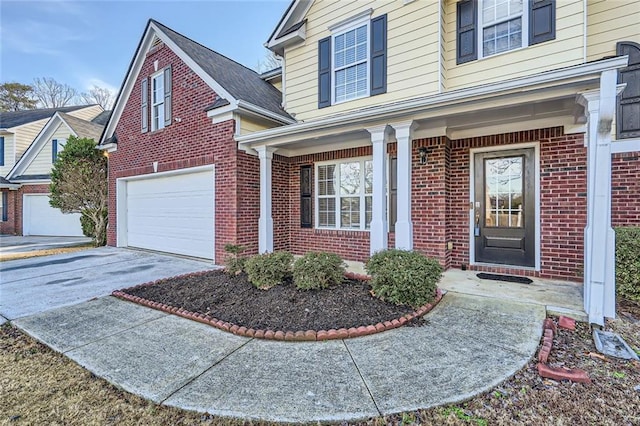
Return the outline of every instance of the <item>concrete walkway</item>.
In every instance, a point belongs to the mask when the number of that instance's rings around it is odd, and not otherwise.
[[[425,316],[427,324],[421,327],[404,327],[378,334],[354,339],[323,342],[277,342],[239,337],[202,324],[119,300],[109,296],[17,319],[12,323],[93,372],[128,391],[163,404],[224,416],[291,422],[354,420],[460,401],[492,388],[522,368],[535,353],[541,334],[545,310],[543,306],[449,292],[435,309]]]

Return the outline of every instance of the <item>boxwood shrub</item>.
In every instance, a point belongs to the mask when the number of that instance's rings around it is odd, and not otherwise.
[[[244,266],[250,282],[258,288],[266,290],[276,285],[280,284],[291,275],[291,267],[293,259],[293,254],[282,251],[256,255],[247,259]]]
[[[634,301],[640,304],[640,227],[621,227],[616,229],[616,285],[617,295],[621,298]]]
[[[418,252],[394,249],[376,252],[366,263],[365,268],[368,274],[372,276],[371,284],[374,294],[383,300],[396,304],[407,305],[417,308],[430,302],[435,298],[436,286],[442,275],[442,267],[435,259],[429,258]]]
[[[330,286],[339,284],[343,281],[345,270],[345,264],[339,255],[333,253],[323,252],[309,252],[294,262],[293,269],[293,279],[297,288],[304,290],[326,288]]]

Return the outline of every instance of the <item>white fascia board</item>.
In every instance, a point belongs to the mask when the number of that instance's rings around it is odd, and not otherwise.
[[[274,50],[278,46],[283,45],[283,42],[289,35],[279,38],[277,36],[289,22],[290,18],[295,14],[299,15],[296,23],[302,21],[308,12],[313,3],[311,0],[295,0],[295,2],[289,9],[287,14],[281,20],[272,37],[264,44],[267,49]],[[306,38],[306,29],[302,34],[303,40]],[[291,33],[295,35],[299,32],[299,30]],[[306,27],[304,26],[300,28]]]
[[[0,183],[0,188],[4,189],[15,190],[19,189],[21,186],[20,184],[16,184],[10,183],[6,184],[2,183],[1,185]]]
[[[76,132],[72,129],[60,115],[57,111],[45,125],[18,161],[7,175],[7,179],[9,180],[15,176],[21,175],[28,167],[58,128],[60,124],[64,124],[72,135],[77,136]]]
[[[238,103],[239,102],[235,101],[229,105],[213,109],[207,111],[207,116],[210,118],[214,118],[214,119],[219,116],[228,114],[229,113],[236,111],[238,108]]]
[[[251,103],[242,100],[238,100],[238,106],[241,111],[243,110],[254,113],[260,116],[280,123],[289,124],[293,124],[297,123],[296,120],[288,118]]]
[[[300,28],[280,38],[275,41],[267,43],[265,47],[270,50],[277,54],[282,54],[284,48],[298,43],[304,42],[306,39],[306,24],[303,24]]]
[[[108,152],[106,153],[111,153],[117,151],[117,144],[115,143],[107,143],[109,144],[98,145],[97,144],[96,149],[102,150]]]
[[[20,185],[36,185],[47,184],[51,183],[51,179],[34,179],[30,180],[22,180],[20,181]],[[32,195],[30,194],[25,194],[28,195]]]
[[[627,55],[591,63],[569,67],[525,77],[458,90],[374,107],[364,110],[360,110],[310,121],[298,123],[283,127],[271,129],[237,137],[239,144],[268,143],[270,139],[276,139],[281,136],[302,133],[332,126],[338,126],[364,120],[381,119],[390,114],[397,114],[410,113],[417,109],[433,108],[449,104],[453,102],[463,102],[482,96],[496,97],[509,91],[523,91],[547,83],[561,83],[565,80],[580,79],[591,76],[597,78],[601,72],[625,67],[629,61]]]

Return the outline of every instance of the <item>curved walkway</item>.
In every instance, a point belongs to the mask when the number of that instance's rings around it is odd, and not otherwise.
[[[540,306],[448,292],[436,308],[426,315],[427,325],[420,327],[405,327],[361,338],[320,342],[278,342],[239,337],[202,324],[114,298],[109,296],[15,320],[15,325],[93,372],[128,391],[163,404],[225,416],[292,422],[355,420],[461,401],[491,388],[521,369],[535,353],[541,336],[545,309]]]

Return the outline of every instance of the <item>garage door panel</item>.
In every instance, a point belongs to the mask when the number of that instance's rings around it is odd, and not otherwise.
[[[63,214],[59,209],[51,207],[49,203],[49,194],[23,194],[23,235],[53,236],[83,236],[80,220],[80,214]]]
[[[129,246],[212,259],[214,252],[214,187],[213,170],[138,180],[127,181],[127,240]]]

